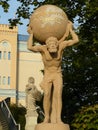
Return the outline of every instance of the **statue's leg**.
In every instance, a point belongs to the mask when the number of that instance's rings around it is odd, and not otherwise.
[[[62,121],[61,122],[61,117],[62,103],[62,78],[61,74],[58,73],[55,77],[54,84],[53,82],[54,87],[54,91],[53,96],[54,100],[53,98],[54,103],[52,103],[56,105],[55,106],[53,109],[56,109],[52,111],[56,111],[56,121],[57,123],[61,123]]]
[[[52,109],[51,109],[51,119],[50,120],[51,120],[51,123],[56,123],[56,98],[54,97],[54,93],[53,93],[53,95],[52,95],[52,104],[51,105],[52,105]],[[53,91],[54,92],[54,91]]]
[[[50,119],[50,107],[51,103],[50,99],[51,95],[51,91],[52,83],[48,83],[46,84],[45,82],[44,94],[43,105],[45,116],[44,123],[49,123]]]

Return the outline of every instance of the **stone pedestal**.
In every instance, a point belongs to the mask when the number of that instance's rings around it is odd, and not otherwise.
[[[35,126],[35,130],[70,130],[69,125],[67,124],[62,124],[64,123],[59,124],[45,123],[40,123],[42,124],[38,124]]]
[[[37,117],[35,116],[36,117],[32,116],[27,116],[26,119],[26,123],[25,130],[35,130],[35,126],[37,123]]]

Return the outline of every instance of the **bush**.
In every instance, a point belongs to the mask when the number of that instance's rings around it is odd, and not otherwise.
[[[84,107],[81,108],[79,112],[75,114],[75,117],[73,121],[71,126],[72,126],[74,130],[98,130],[98,104],[96,104],[96,105]]]

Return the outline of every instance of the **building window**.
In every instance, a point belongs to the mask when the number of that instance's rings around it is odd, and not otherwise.
[[[10,76],[8,76],[8,85],[10,85]]]
[[[0,50],[0,60],[2,57],[2,52]]]
[[[3,55],[3,59],[6,59],[6,51],[4,51]]]
[[[8,60],[12,59],[11,58],[11,52],[8,52]]]
[[[7,84],[6,83],[6,78],[7,77],[3,76],[3,85]]]

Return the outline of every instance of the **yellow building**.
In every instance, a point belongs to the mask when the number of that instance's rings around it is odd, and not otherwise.
[[[28,35],[22,35],[18,34],[18,29],[19,28],[15,27],[12,29],[9,28],[9,25],[6,25],[0,24],[0,98],[2,99],[7,97],[11,97],[12,101],[17,103],[20,104],[25,105],[25,87],[28,82],[28,78],[32,75],[35,79],[35,85],[40,89],[39,85],[42,79],[43,75],[41,71],[42,69],[43,71],[43,64],[41,59],[41,55],[38,53],[34,53],[28,50],[27,49],[27,45]]]

